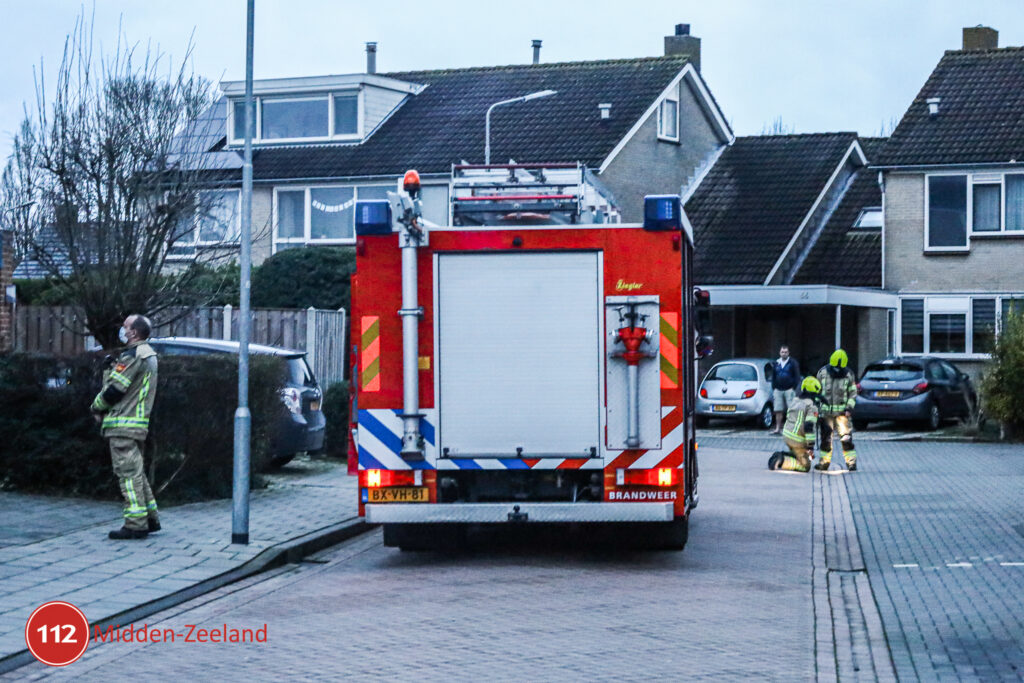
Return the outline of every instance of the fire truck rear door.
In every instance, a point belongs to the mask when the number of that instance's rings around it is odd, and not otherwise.
[[[515,457],[519,448],[523,457],[582,457],[600,451],[600,408],[601,276],[598,252],[441,253],[437,257],[437,357],[440,452],[452,458]]]

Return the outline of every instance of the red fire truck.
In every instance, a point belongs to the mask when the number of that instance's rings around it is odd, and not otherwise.
[[[354,381],[352,433],[358,454],[359,514],[383,526],[385,544],[413,550],[459,539],[469,525],[599,524],[620,526],[652,547],[681,549],[686,542],[689,516],[696,504],[695,360],[711,350],[706,327],[708,297],[692,285],[693,236],[678,196],[645,197],[643,224],[620,224],[614,203],[587,169],[574,164],[453,166],[448,227],[431,227],[423,218],[418,174],[406,173],[403,194],[356,204],[357,270],[352,283]]]

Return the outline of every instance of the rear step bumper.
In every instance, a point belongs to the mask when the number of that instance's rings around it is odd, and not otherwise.
[[[671,522],[674,518],[674,506],[672,502],[656,503],[629,502],[625,503],[459,503],[437,504],[369,504],[365,506],[367,523],[490,523],[523,522],[560,523],[573,522]]]

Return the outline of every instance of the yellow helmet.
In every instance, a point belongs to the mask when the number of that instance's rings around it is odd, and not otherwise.
[[[820,393],[821,389],[821,384],[814,376],[806,376],[802,382],[801,387],[802,391],[810,393]]]
[[[830,365],[835,367],[846,368],[848,364],[848,354],[842,349],[836,349],[830,357]]]

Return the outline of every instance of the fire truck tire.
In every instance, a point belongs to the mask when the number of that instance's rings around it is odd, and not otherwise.
[[[403,551],[446,551],[457,550],[465,546],[466,530],[464,525],[452,524],[385,524],[383,527],[384,545],[388,547],[397,547]]]
[[[652,536],[652,548],[662,550],[672,550],[679,551],[683,550],[688,539],[688,517],[677,518],[671,522],[659,523],[659,527]]]

